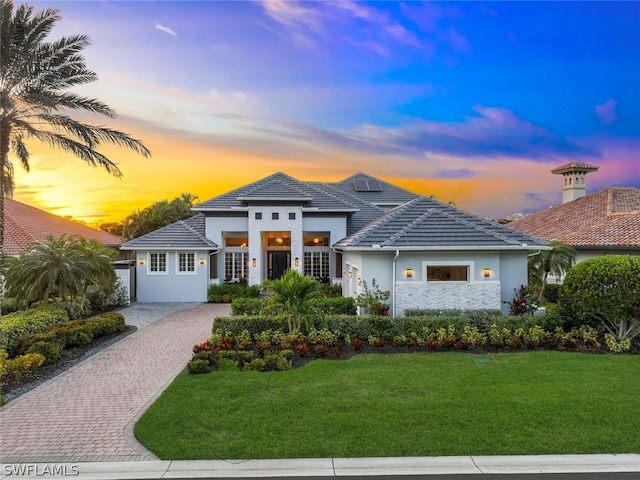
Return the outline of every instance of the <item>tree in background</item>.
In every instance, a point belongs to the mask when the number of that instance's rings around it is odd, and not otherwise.
[[[51,147],[56,147],[77,157],[92,166],[98,166],[117,177],[122,175],[116,164],[98,151],[99,147],[106,143],[129,148],[146,157],[150,155],[149,150],[138,140],[132,138],[125,133],[102,126],[94,126],[79,122],[67,115],[69,111],[83,111],[115,118],[115,112],[105,103],[70,92],[71,88],[97,80],[97,75],[86,67],[82,51],[91,43],[85,34],[65,37],[49,42],[47,38],[53,28],[61,19],[58,9],[48,9],[36,13],[29,5],[22,5],[15,9],[12,0],[0,0],[0,174],[3,178],[0,182],[0,259],[4,237],[4,199],[6,187],[13,185],[12,164],[9,158],[10,151],[15,155],[25,170],[29,171],[29,152],[26,141],[35,140]]]
[[[184,220],[195,215],[191,208],[198,197],[196,195],[188,193],[183,193],[171,201],[165,200],[157,202],[142,210],[139,209],[133,212],[122,222],[122,237],[130,240],[141,236],[180,220]]]
[[[72,304],[75,299],[80,298],[79,312],[83,311],[87,292],[90,286],[114,283],[117,279],[112,263],[113,251],[95,241],[86,240],[80,237],[70,237],[64,236],[57,238],[49,236],[46,242],[34,244],[31,248],[18,257],[10,258],[5,268],[5,276],[7,295],[14,298],[23,307],[27,307],[34,302],[47,300],[51,298],[60,303]]]
[[[528,256],[528,281],[530,287],[537,289],[538,295],[538,303],[539,305],[550,274],[558,278],[563,277],[575,262],[576,252],[574,248],[557,241],[553,240],[549,242],[552,248],[549,250],[541,250]]]

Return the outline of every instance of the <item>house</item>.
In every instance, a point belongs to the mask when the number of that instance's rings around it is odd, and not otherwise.
[[[142,302],[175,301],[205,301],[210,283],[232,282],[258,284],[265,280],[278,278],[290,268],[323,281],[342,285],[344,296],[356,296],[375,279],[380,288],[391,292],[391,314],[400,315],[408,308],[483,308],[504,309],[518,287],[527,282],[527,255],[533,250],[548,248],[546,242],[491,221],[479,218],[454,207],[417,194],[363,173],[356,174],[339,182],[302,182],[283,173],[275,174],[193,206],[196,215],[125,243],[121,249],[135,252],[137,267],[137,301]]]
[[[4,230],[3,253],[8,256],[17,256],[24,252],[33,244],[46,241],[48,236],[59,237],[63,235],[72,236],[79,236],[89,240],[94,240],[105,246],[113,249],[116,253],[116,257],[123,254],[119,249],[123,239],[110,233],[96,230],[87,226],[47,212],[17,201],[8,197],[4,197]],[[134,275],[131,271],[131,266],[133,262],[122,260],[114,262],[114,266],[123,286],[130,292],[135,292]]]
[[[89,240],[95,240],[103,245],[117,250],[122,243],[122,239],[110,233],[96,230],[87,226],[52,214],[5,196],[4,203],[4,234],[3,251],[5,255],[16,256],[27,250],[32,244],[46,241],[48,236],[59,237],[63,235],[77,235]]]
[[[551,173],[563,175],[563,203],[539,212],[527,215],[510,223],[510,227],[522,232],[548,241],[555,240],[574,247],[577,253],[576,262],[602,255],[621,254],[640,255],[640,189],[633,187],[609,187],[587,195],[585,177],[588,172],[596,171],[598,167],[578,162],[572,162],[553,169]]]

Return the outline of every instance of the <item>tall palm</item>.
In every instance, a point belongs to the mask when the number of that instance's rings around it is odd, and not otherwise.
[[[538,299],[538,304],[541,299],[550,274],[558,278],[563,277],[575,262],[576,252],[574,248],[552,239],[550,242],[551,250],[542,250],[530,255],[528,259],[529,283],[539,288]]]
[[[82,238],[77,238],[75,247],[79,252],[86,265],[86,270],[80,280],[82,284],[81,296],[79,310],[83,312],[88,290],[92,286],[104,287],[117,281],[117,276],[112,262],[115,252],[111,249],[94,240],[89,240]]]
[[[129,148],[146,157],[150,155],[149,150],[138,140],[132,138],[125,133],[102,126],[94,126],[79,122],[68,116],[69,111],[83,111],[115,118],[116,114],[110,107],[101,101],[71,92],[71,88],[97,80],[97,75],[86,67],[82,52],[89,44],[89,38],[84,35],[65,37],[50,42],[46,39],[55,25],[61,18],[58,10],[52,9],[36,12],[29,5],[22,5],[15,9],[12,0],[0,0],[0,171],[3,177],[10,173],[9,152],[14,154],[25,170],[29,171],[29,151],[26,144],[27,140],[36,140],[44,144],[70,153],[92,166],[99,166],[119,178],[121,173],[116,164],[97,150],[102,144],[107,143]],[[5,181],[0,181],[0,258],[4,237],[4,207]]]

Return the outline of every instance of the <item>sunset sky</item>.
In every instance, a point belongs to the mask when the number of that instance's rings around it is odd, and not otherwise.
[[[572,160],[595,164],[601,169],[586,178],[589,192],[609,186],[640,186],[640,2],[446,2],[442,3],[272,0],[263,2],[237,1],[31,1],[35,9],[58,8],[63,19],[50,38],[73,34],[89,34],[93,44],[84,52],[88,65],[100,79],[78,91],[111,105],[119,114],[116,120],[75,115],[83,121],[118,128],[143,141],[153,154],[149,160],[117,147],[104,151],[124,172],[119,180],[70,156],[32,143],[31,173],[16,167],[16,200],[62,215],[69,215],[90,223],[120,220],[137,208],[189,191],[202,201],[281,170],[301,180],[336,181],[362,171],[423,194],[431,195],[478,215],[499,218],[515,212],[536,211],[561,202],[561,177],[550,174],[550,169]]]

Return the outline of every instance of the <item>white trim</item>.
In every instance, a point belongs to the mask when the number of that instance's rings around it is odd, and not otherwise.
[[[147,267],[147,275],[153,275],[151,276],[162,275],[169,275],[169,253],[165,251],[163,252],[147,252],[147,257],[146,261]],[[165,270],[151,271],[151,254],[160,255],[164,254],[165,258]],[[159,257],[158,260],[159,263]]]
[[[198,259],[197,252],[175,252],[175,274],[178,276],[182,276],[197,275],[197,271]],[[180,255],[193,255],[193,270],[180,271]]]
[[[463,266],[468,267],[468,280],[464,281],[458,281],[446,280],[438,283],[450,284],[458,284],[477,283],[475,280],[475,260],[462,261],[460,260],[449,261],[445,260],[436,260],[432,261],[422,261],[422,282],[426,283],[430,283],[427,276],[427,267],[432,266]]]

